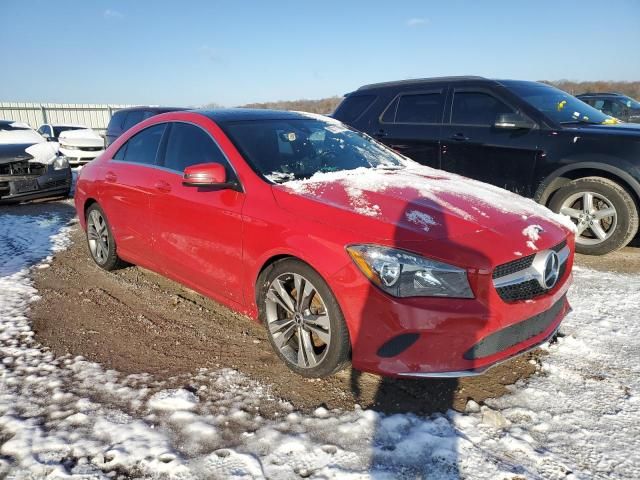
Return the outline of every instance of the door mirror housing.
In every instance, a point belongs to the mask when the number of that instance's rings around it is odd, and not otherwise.
[[[529,119],[518,113],[499,114],[494,125],[496,128],[507,129],[532,129],[537,125]]]
[[[217,163],[204,163],[200,164],[196,164],[185,168],[183,176],[183,185],[188,186],[228,186],[225,167],[221,164]]]

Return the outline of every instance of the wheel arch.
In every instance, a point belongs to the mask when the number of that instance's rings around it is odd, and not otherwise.
[[[583,162],[565,166],[555,171],[546,177],[540,184],[534,195],[534,199],[538,202],[544,205],[548,205],[555,193],[562,187],[571,181],[581,178],[595,176],[606,178],[617,183],[631,194],[635,202],[636,206],[640,209],[640,183],[628,173],[621,169],[611,165],[595,162]]]

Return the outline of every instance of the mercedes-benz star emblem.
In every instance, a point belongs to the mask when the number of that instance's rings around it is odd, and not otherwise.
[[[542,282],[545,289],[550,289],[554,287],[558,280],[559,276],[559,271],[560,267],[558,254],[554,251],[550,251],[545,261]]]

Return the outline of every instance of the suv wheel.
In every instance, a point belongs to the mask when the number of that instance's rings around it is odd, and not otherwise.
[[[627,245],[638,231],[638,211],[633,198],[623,187],[608,179],[600,177],[584,177],[570,182],[555,193],[549,205],[552,210],[569,216],[577,226],[576,243],[576,251],[583,254],[596,255],[602,255],[616,250]]]
[[[261,321],[265,324],[270,342],[278,355],[291,370],[305,377],[325,377],[333,374],[345,367],[350,361],[350,340],[342,312],[331,290],[319,274],[306,264],[298,260],[290,258],[277,262],[262,273],[258,281],[259,293],[258,303]]]

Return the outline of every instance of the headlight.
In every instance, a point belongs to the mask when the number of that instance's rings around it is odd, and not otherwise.
[[[78,150],[79,148],[75,146],[71,145],[69,145],[61,144],[60,147],[68,150]]]
[[[69,167],[69,163],[67,158],[63,156],[59,156],[54,160],[53,165],[54,170],[58,170],[65,169]]]
[[[359,268],[367,278],[384,291],[396,297],[409,297],[420,296],[466,298],[473,298],[473,293],[469,285],[466,270],[440,262],[432,260],[401,250],[381,246],[369,245],[354,245],[347,247],[348,253]]]

